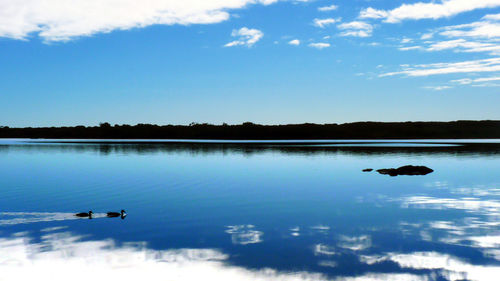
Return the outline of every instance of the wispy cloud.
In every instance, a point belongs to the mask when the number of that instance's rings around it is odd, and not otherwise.
[[[495,55],[500,55],[500,22],[497,21],[500,19],[500,14],[485,15],[481,20],[474,22],[465,24],[440,27],[429,33],[422,35],[420,39],[422,42],[418,43],[419,47],[413,46],[403,46],[398,49],[404,51],[418,49],[426,50],[430,52],[450,50],[456,52],[486,52]],[[401,41],[402,44],[409,43],[405,41]]]
[[[345,30],[339,35],[343,36],[364,37],[369,37],[372,35],[373,27],[371,24],[361,21],[354,21],[350,22],[344,23],[338,25],[337,27],[342,30]]]
[[[407,47],[399,47],[398,49],[402,51],[416,50],[421,49],[423,48],[420,46],[409,46]]]
[[[331,45],[328,43],[318,42],[320,43],[311,43],[307,46],[318,49],[322,49],[330,47]]]
[[[445,85],[441,86],[427,86],[422,88],[436,91],[441,91],[453,88],[453,87]]]
[[[379,10],[369,7],[370,8],[363,9],[360,13],[359,18],[366,19],[377,19],[384,18],[388,16],[388,12],[387,12],[383,10]]]
[[[386,73],[379,75],[380,77],[400,75],[412,76],[414,77],[436,75],[459,73],[470,73],[493,72],[500,71],[500,58],[490,58],[488,59],[474,60],[458,62],[445,63],[422,64],[411,66],[405,65],[401,71],[392,72]]]
[[[361,11],[360,18],[373,18],[378,19],[383,18],[386,22],[395,23],[405,20],[435,19],[453,16],[462,13],[478,9],[500,7],[500,0],[482,0],[478,1],[466,0],[440,0],[442,1],[422,2],[418,2],[410,4],[404,4],[392,10],[379,10],[370,7]]]
[[[54,0],[39,1],[35,0],[21,0],[11,1],[1,0],[0,5],[0,37],[7,37],[15,39],[26,39],[31,34],[35,34],[47,41],[65,41],[82,36],[90,36],[97,33],[106,33],[115,30],[125,30],[135,28],[140,28],[156,24],[171,25],[209,24],[221,22],[231,18],[228,10],[244,8],[251,4],[258,4],[269,5],[279,0],[241,0],[237,1],[231,0],[207,1],[193,0],[173,1],[151,0],[140,1],[128,0],[119,1],[109,0],[66,1]]]
[[[500,14],[485,15],[481,20],[472,23],[450,26],[442,28],[444,30],[440,34],[444,36],[451,37],[462,37],[485,38],[487,39],[492,38],[496,38],[500,37]]]
[[[498,77],[487,77],[471,79],[472,78],[467,78],[452,80],[450,82],[461,85],[484,86],[487,85],[497,85],[499,84],[494,84],[488,83],[488,84],[485,82],[493,82],[500,81],[500,77],[496,76]]]
[[[323,6],[318,8],[318,11],[326,12],[336,10],[338,9],[338,6],[334,4],[332,4],[328,6]]]
[[[324,28],[329,25],[331,25],[338,22],[339,20],[340,19],[329,18],[321,19],[315,18],[313,21],[313,25],[317,27]]]
[[[231,36],[236,37],[238,37],[238,39],[228,43],[223,46],[227,47],[240,46],[245,46],[250,47],[252,46],[260,40],[263,36],[263,32],[257,29],[250,29],[246,27],[244,27],[237,30],[233,30],[231,34]]]
[[[459,51],[468,52],[490,52],[495,53],[500,51],[500,45],[493,43],[487,43],[471,41],[468,41],[464,39],[458,39],[452,40],[442,41],[430,44],[430,46],[425,50],[430,51],[436,51],[449,50],[451,49]]]
[[[287,43],[290,45],[292,45],[296,46],[300,45],[301,42],[299,41],[301,40],[295,39],[291,40]]]
[[[431,39],[434,35],[434,33],[430,32],[432,33],[426,33],[421,35],[420,39],[423,40],[427,40]]]

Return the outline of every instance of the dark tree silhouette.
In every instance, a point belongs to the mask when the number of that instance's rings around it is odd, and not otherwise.
[[[248,122],[238,125],[229,125],[225,123],[221,125],[194,122],[188,125],[155,125],[151,124],[123,125],[117,125],[112,126],[107,122],[101,123],[97,126],[52,127],[24,128],[18,128],[0,127],[0,138],[26,138],[97,139],[101,138],[116,139],[409,139],[447,139],[500,138],[500,121],[454,121],[452,122],[361,122],[341,124],[313,124],[263,125]]]

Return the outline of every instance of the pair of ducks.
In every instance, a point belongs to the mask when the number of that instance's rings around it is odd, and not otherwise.
[[[121,217],[122,219],[127,215],[125,211],[126,210],[121,210],[121,212],[120,213],[116,212],[108,212],[107,211],[106,216],[110,218],[117,217]],[[90,211],[87,213],[79,213],[75,214],[75,216],[80,217],[88,217],[90,220],[92,217],[93,213],[94,212]]]

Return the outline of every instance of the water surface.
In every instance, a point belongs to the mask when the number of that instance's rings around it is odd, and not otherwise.
[[[0,280],[43,280],[92,279],[157,280],[244,279],[284,280],[495,280],[500,274],[500,148],[498,141],[409,140],[385,142],[361,141],[192,142],[176,141],[92,141],[2,140],[0,144]],[[429,166],[434,172],[425,176],[405,176],[391,177],[361,170],[397,167],[408,164]],[[125,209],[129,214],[125,219],[104,217],[104,212]],[[98,215],[93,219],[77,219],[72,214],[92,210]]]

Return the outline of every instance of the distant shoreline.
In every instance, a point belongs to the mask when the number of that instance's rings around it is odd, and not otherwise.
[[[113,139],[132,140],[136,139],[149,140],[169,139],[196,140],[263,140],[366,140],[396,140],[411,139],[415,140],[436,139],[500,139],[500,121],[492,120],[478,121],[424,122],[360,122],[340,124],[315,124],[261,125],[248,122],[237,125],[218,125],[193,123],[189,125],[153,125],[149,124],[127,125],[112,125],[108,123],[102,123],[98,126],[50,127],[41,127],[11,128],[0,125],[0,138],[53,139],[77,139],[86,140]]]

